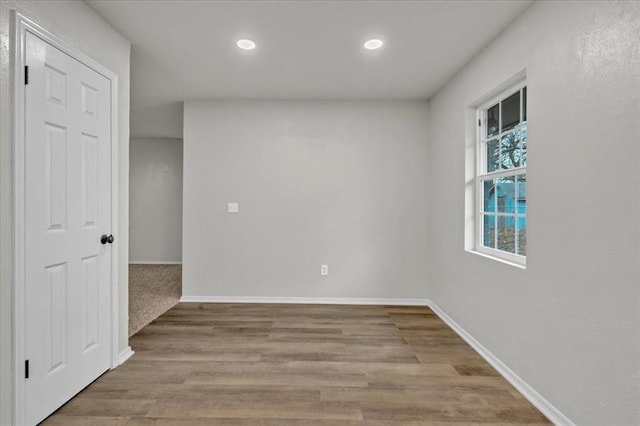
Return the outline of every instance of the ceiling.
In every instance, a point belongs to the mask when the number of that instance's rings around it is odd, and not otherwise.
[[[131,70],[131,137],[182,137],[182,101],[205,99],[296,99],[333,100],[428,99],[456,72],[531,4],[531,0],[403,1],[268,1],[244,1],[134,0],[120,1],[86,0],[89,5],[132,43]],[[366,51],[362,45],[369,38],[381,38],[385,44],[378,51]],[[247,37],[258,44],[254,51],[242,51],[236,45],[236,40]]]

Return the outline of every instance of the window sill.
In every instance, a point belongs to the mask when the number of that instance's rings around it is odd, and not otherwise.
[[[526,259],[524,263],[521,263],[506,259],[502,257],[484,252],[478,251],[474,249],[466,249],[465,251],[469,253],[473,254],[499,262],[519,269],[526,270]]]

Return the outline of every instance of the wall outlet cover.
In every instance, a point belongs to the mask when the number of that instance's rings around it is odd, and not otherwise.
[[[229,202],[228,205],[228,213],[238,213],[239,211],[239,206],[237,202]]]

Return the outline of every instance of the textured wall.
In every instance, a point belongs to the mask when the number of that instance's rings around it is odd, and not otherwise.
[[[347,297],[356,298],[426,298],[426,234],[428,198],[426,190],[426,166],[427,107],[425,102],[248,102],[187,102],[185,106],[184,169],[183,292],[185,296]],[[239,214],[227,214],[227,202],[239,202]],[[329,263],[330,276],[320,277],[320,266]]]
[[[182,139],[132,139],[130,146],[130,262],[156,262],[169,263],[182,262],[182,170],[183,158]]]
[[[12,254],[11,250],[12,234],[12,141],[11,137],[12,125],[11,83],[9,70],[10,50],[10,35],[9,30],[10,10],[16,10],[55,34],[74,47],[85,53],[114,72],[119,76],[119,193],[119,228],[116,235],[119,242],[119,299],[121,327],[120,332],[120,349],[128,347],[127,321],[128,315],[128,184],[129,134],[129,66],[130,46],[128,42],[84,3],[77,1],[27,1],[3,0],[0,4],[0,55],[1,71],[0,94],[0,282],[0,348],[1,352],[0,371],[1,378],[0,391],[0,425],[11,425],[11,384],[12,352],[11,348],[12,282]]]
[[[640,2],[568,2],[537,2],[457,75],[430,102],[428,181],[431,198],[429,237],[430,297],[466,330],[577,424],[612,425],[640,424],[640,228],[640,42]],[[525,68],[527,73],[529,133],[527,270],[522,270],[464,251],[465,158],[473,148],[473,116],[467,108],[494,88]]]

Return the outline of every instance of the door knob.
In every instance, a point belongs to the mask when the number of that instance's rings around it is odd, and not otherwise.
[[[100,239],[100,241],[103,245],[108,243],[110,244],[114,242],[114,238],[113,235],[106,236],[108,235],[104,234],[103,234]]]

